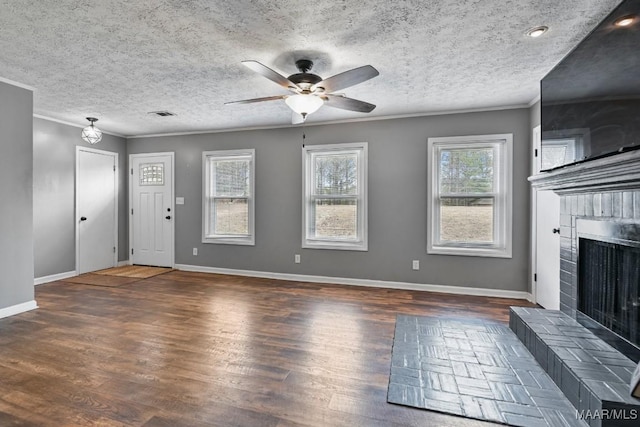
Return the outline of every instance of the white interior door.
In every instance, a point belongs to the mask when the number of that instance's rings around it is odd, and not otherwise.
[[[131,264],[172,267],[174,263],[174,225],[173,184],[173,153],[156,153],[148,154],[130,155],[131,173],[131,241]]]
[[[78,147],[76,155],[76,269],[79,274],[117,266],[117,153]]]
[[[536,200],[536,271],[537,280],[536,293],[536,302],[545,308],[558,310],[560,306],[560,228],[559,224],[560,214],[560,197],[554,192],[550,190],[536,190],[535,194]]]
[[[560,290],[560,197],[554,192],[550,190],[542,190],[532,189],[532,256],[533,290],[535,302],[548,309],[559,309]],[[543,165],[542,158],[541,126],[537,126],[532,133],[533,148],[532,153],[532,174],[539,174],[541,169],[546,169],[548,165]]]

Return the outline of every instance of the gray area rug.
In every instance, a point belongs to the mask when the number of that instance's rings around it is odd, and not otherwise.
[[[543,426],[547,427],[588,426],[585,422],[577,418],[577,412],[572,405],[508,326],[496,322],[461,319],[444,319],[413,316],[397,315],[393,347],[390,379],[387,398],[388,402],[482,420],[523,427]]]

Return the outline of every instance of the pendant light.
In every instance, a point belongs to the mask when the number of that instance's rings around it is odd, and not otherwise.
[[[86,127],[82,130],[81,136],[83,140],[90,144],[95,144],[101,141],[102,137],[102,131],[94,126],[94,122],[98,121],[98,118],[88,117],[86,118],[90,123],[90,125]]]

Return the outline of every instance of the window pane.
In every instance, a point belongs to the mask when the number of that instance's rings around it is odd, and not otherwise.
[[[336,154],[318,155],[314,156],[315,183],[314,188],[316,195],[357,195],[357,154]]]
[[[442,198],[440,209],[440,239],[444,242],[493,243],[493,224],[494,202],[494,198]]]
[[[333,200],[315,200],[314,207],[315,238],[333,238],[338,239],[353,240],[357,238],[357,205],[355,200],[351,199]]]
[[[156,163],[152,164],[146,163],[140,165],[139,170],[139,183],[141,186],[158,185],[164,185],[164,173],[163,175],[164,163]]]
[[[212,234],[223,235],[248,235],[249,231],[248,216],[249,218],[248,203],[246,199],[230,199],[214,199],[211,211],[212,217],[210,222],[214,229]]]
[[[215,173],[213,178],[214,180],[212,187],[214,190],[214,196],[222,196],[237,197],[250,195],[250,160],[246,159],[240,159],[236,160],[218,160],[213,162]]]
[[[567,161],[566,158],[567,150],[567,146],[561,145],[554,145],[552,146],[544,146],[541,151],[541,169],[550,169],[555,167],[560,166],[568,162],[572,161],[572,159]]]
[[[493,148],[486,147],[475,149],[468,148],[454,149],[442,149],[440,152],[440,191],[447,193],[472,193],[493,192],[494,154]]]

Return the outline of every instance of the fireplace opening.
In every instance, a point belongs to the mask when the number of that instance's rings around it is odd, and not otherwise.
[[[640,228],[636,224],[580,220],[578,230],[578,261],[577,320],[615,348],[637,363],[640,361],[640,242],[636,233]]]

